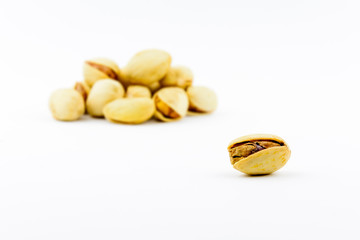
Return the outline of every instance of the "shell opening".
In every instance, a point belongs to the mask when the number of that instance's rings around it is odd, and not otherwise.
[[[229,150],[230,160],[231,158],[231,163],[234,164],[239,161],[257,152],[267,149],[275,147],[279,147],[284,146],[283,142],[268,139],[261,139],[257,140],[252,140],[234,144]]]
[[[170,107],[157,96],[155,96],[155,104],[156,108],[164,117],[169,118],[176,119],[181,117],[177,112]]]
[[[115,80],[119,80],[119,78],[115,71],[109,67],[106,66],[101,64],[95,63],[90,61],[86,61],[86,65],[87,64],[92,67],[93,67],[107,75],[108,77]]]

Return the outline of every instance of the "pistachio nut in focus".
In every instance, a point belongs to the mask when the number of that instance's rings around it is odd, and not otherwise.
[[[174,121],[179,120],[186,115],[189,103],[186,93],[182,88],[174,87],[166,87],[168,88],[163,88],[156,92],[153,98],[156,107],[155,116],[158,120],[166,122]]]
[[[228,151],[230,156],[230,161],[234,168],[248,175],[259,175],[270,174],[282,168],[287,162],[291,154],[289,147],[285,141],[278,136],[267,134],[252,134],[254,135],[249,135],[238,138],[231,141],[228,147]]]
[[[108,103],[116,99],[121,98],[124,96],[124,91],[125,93],[123,86],[117,81],[110,79],[105,79],[97,81],[91,89],[88,97],[86,103],[86,107],[88,112],[91,116],[98,117],[102,117],[104,116],[103,111],[104,106]]]
[[[83,115],[85,111],[85,107],[84,100],[80,93],[73,89],[59,89],[52,93],[49,101],[49,105],[52,115],[56,120],[67,121],[73,121],[79,119]]]

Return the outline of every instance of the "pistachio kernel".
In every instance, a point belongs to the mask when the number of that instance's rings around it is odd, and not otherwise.
[[[279,147],[284,145],[284,143],[279,142],[272,140],[252,140],[250,141],[242,142],[238,144],[236,144],[229,149],[229,153],[231,162],[231,164],[234,164],[243,158],[245,158],[253,154],[262,150],[274,147]]]

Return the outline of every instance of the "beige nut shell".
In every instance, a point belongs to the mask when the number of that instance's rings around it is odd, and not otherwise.
[[[84,82],[76,82],[74,86],[74,89],[80,93],[84,99],[85,102],[90,91],[90,87]]]
[[[291,152],[286,142],[281,138],[277,136],[269,134],[252,134],[254,135],[249,135],[238,138],[231,141],[228,147],[228,150],[232,148],[236,144],[248,141],[263,140],[272,140],[283,143],[283,146],[273,147],[259,151],[244,158],[236,162],[233,167],[238,170],[249,175],[257,175],[270,174],[278,170],[284,166],[287,162],[290,157]]]
[[[185,89],[190,86],[192,85],[193,79],[193,75],[192,71],[188,68],[184,66],[174,66],[176,67],[171,67],[168,72],[165,76],[160,82],[161,86],[175,86],[180,87]]]
[[[155,117],[159,120],[166,122],[179,120],[185,116],[189,105],[188,98],[185,91],[181,88],[175,87],[167,87],[161,89],[155,93],[153,97],[155,104],[156,109],[155,113]],[[168,108],[170,108],[172,112],[175,112],[178,116],[177,118],[173,118],[165,116],[161,109],[156,105],[156,99],[159,99],[162,103],[164,105]]]
[[[92,87],[96,81],[103,79],[107,79],[110,78],[107,74],[92,66],[87,63],[90,62],[97,64],[102,65],[109,68],[114,71],[117,76],[115,80],[121,81],[121,77],[122,75],[118,66],[115,62],[109,59],[105,58],[95,58],[84,62],[83,68],[84,82],[90,87]]]
[[[138,85],[132,85],[127,88],[126,95],[127,98],[137,98],[142,97],[151,98],[151,94],[150,89],[144,86]]]
[[[104,108],[104,114],[106,119],[112,122],[118,123],[137,124],[144,122],[148,120],[154,115],[155,109],[154,102],[149,98],[125,98],[121,99],[117,99],[107,104]]]
[[[206,87],[200,86],[191,86],[187,89],[187,93],[189,100],[189,108],[188,115],[197,115],[209,113],[213,112],[216,109],[217,105],[217,97],[214,91]]]
[[[124,91],[125,93],[123,86],[117,81],[110,79],[104,79],[96,82],[90,91],[86,103],[87,110],[90,115],[96,117],[100,117],[104,116],[103,113],[103,109],[106,104],[116,99],[121,98],[124,96]]]
[[[83,115],[85,111],[85,107],[84,100],[80,93],[73,89],[59,89],[52,93],[49,100],[49,106],[53,117],[58,120],[65,121],[73,121],[79,119]]]
[[[135,84],[144,85],[148,86],[153,83],[161,80],[169,70],[171,62],[171,56],[166,52],[162,50],[152,49],[148,49],[150,50],[145,50],[140,52],[133,56],[126,66],[125,66],[123,70],[126,80],[127,84]]]

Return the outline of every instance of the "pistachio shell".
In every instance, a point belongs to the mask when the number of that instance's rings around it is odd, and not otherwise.
[[[188,99],[186,93],[182,88],[174,87],[168,87],[160,89],[157,93],[153,97],[156,109],[155,114],[156,118],[162,121],[174,121],[183,118],[186,114],[189,104]]]
[[[113,61],[109,59],[105,58],[95,58],[84,62],[83,69],[84,81],[91,87],[93,86],[95,82],[102,79],[106,79],[108,78],[116,80],[121,81],[121,75],[120,70],[117,64]]]
[[[104,79],[96,82],[90,91],[86,103],[87,110],[89,114],[95,117],[100,117],[104,116],[103,113],[103,109],[106,104],[116,99],[121,98],[124,96],[124,89],[122,85],[117,81],[110,79]]]
[[[252,135],[249,135],[238,138],[230,142],[228,149],[232,163],[234,168],[244,173],[251,175],[256,175],[269,174],[274,172],[278,170],[284,166],[290,157],[291,152],[288,146],[284,140],[277,136],[268,134],[256,134]],[[258,141],[260,142],[262,141],[275,142],[280,144],[277,146],[273,146],[268,148],[264,148],[260,147],[260,150],[257,150],[249,155],[244,157],[236,158],[236,162],[231,155],[233,149],[237,146],[248,143],[254,143]]]
[[[144,86],[138,85],[132,85],[127,88],[126,95],[127,98],[136,98],[140,97],[151,98],[151,94],[150,89]]]
[[[80,93],[73,89],[59,89],[52,93],[49,102],[49,106],[53,117],[58,120],[65,121],[71,121],[79,119],[83,115],[85,111],[85,107],[84,100]]]
[[[150,84],[149,83],[148,87],[152,93],[153,93],[157,91],[161,88],[161,86],[159,82],[154,82]]]
[[[165,75],[168,71],[171,63],[171,56],[166,52],[161,50],[153,49],[145,50],[138,53],[128,62],[127,66],[123,69],[127,84],[144,85],[148,86],[153,83],[161,80]]]
[[[175,67],[171,67],[168,72],[165,76],[160,82],[161,86],[175,86],[186,89],[188,87],[192,85],[193,79],[193,75],[192,71],[188,68],[184,66],[177,66]]]
[[[74,89],[79,92],[84,99],[85,102],[90,91],[90,87],[84,82],[76,82],[74,86]]]
[[[144,122],[148,120],[153,116],[155,109],[154,102],[149,98],[125,98],[123,99],[118,99],[107,104],[104,108],[104,112],[105,118],[112,122],[119,123],[138,124]]]
[[[191,86],[187,89],[187,93],[189,100],[189,109],[188,114],[191,115],[196,115],[210,113],[214,111],[216,109],[217,105],[217,99],[216,95],[214,91],[206,87],[196,86]]]

